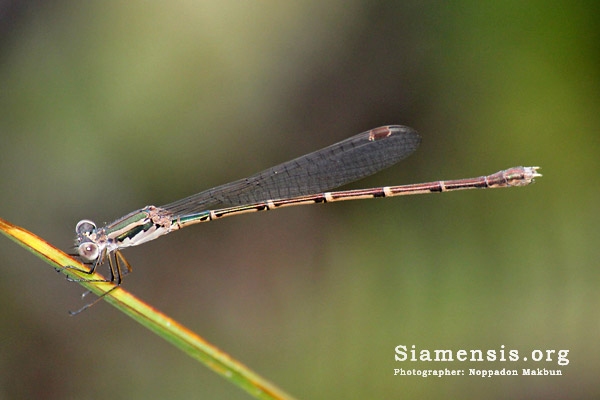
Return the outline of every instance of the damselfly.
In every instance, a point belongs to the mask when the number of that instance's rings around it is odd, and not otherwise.
[[[110,281],[120,285],[124,273],[132,269],[120,253],[120,249],[141,244],[190,225],[249,212],[272,210],[282,207],[350,200],[442,192],[466,189],[507,187],[528,185],[542,175],[537,172],[538,167],[514,167],[490,175],[473,178],[396,186],[327,192],[332,189],[373,174],[398,162],[413,153],[422,139],[412,128],[395,125],[372,129],[325,148],[273,167],[247,178],[216,187],[160,207],[150,205],[130,213],[99,229],[91,220],[81,220],[76,227],[76,246],[80,257],[87,263],[91,264],[90,274],[107,260],[111,274]]]

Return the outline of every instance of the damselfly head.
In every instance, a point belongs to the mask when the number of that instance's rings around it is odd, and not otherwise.
[[[85,219],[78,222],[75,230],[77,235],[76,240],[76,244],[79,256],[87,261],[94,261],[99,258],[100,251],[98,245],[93,240],[92,236],[95,236],[96,226],[94,222]]]

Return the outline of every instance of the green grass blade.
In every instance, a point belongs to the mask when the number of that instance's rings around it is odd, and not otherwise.
[[[82,271],[89,271],[89,267],[81,263],[35,235],[0,218],[0,231],[10,238],[74,280],[81,280],[80,284],[109,303],[152,331],[182,350],[193,358],[203,363],[209,368],[246,391],[257,399],[294,399],[276,387],[269,382],[177,322],[138,299],[123,289],[109,282],[87,282],[91,280],[101,280],[105,278],[98,274],[88,274]]]

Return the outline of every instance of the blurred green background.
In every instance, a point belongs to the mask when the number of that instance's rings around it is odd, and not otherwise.
[[[75,223],[85,217],[102,224],[148,204],[159,205],[253,173],[373,127],[400,123],[417,129],[424,138],[419,151],[401,164],[351,186],[356,188],[485,175],[515,165],[541,165],[544,177],[531,187],[344,203],[248,215],[190,228],[125,252],[135,271],[125,280],[126,289],[178,320],[298,398],[598,398],[600,307],[599,239],[600,3],[594,1],[398,2],[360,1],[328,2],[148,2],[2,1],[0,7],[0,217],[31,230],[62,249],[71,250]],[[66,311],[82,306],[81,289],[6,238],[0,238],[0,398],[90,399],[95,398],[249,398],[246,394],[104,303],[72,319]],[[420,349],[518,349],[522,356],[534,349],[569,349],[569,366],[552,363],[395,363],[394,347],[414,344]],[[562,368],[563,377],[439,378],[394,377],[393,368],[446,368]]]

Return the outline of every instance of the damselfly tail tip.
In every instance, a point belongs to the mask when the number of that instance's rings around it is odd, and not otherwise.
[[[536,171],[541,167],[536,166],[532,167],[524,167],[520,166],[516,167],[510,168],[499,173],[502,177],[503,185],[500,186],[525,186],[531,184],[535,182],[535,178],[543,176]]]
[[[539,166],[535,166],[531,167],[523,167],[523,173],[522,180],[520,185],[528,185],[535,182],[535,178],[542,177],[542,176],[543,175],[538,172]],[[519,184],[516,185],[519,186]]]
[[[526,172],[527,170],[528,175],[530,175],[532,180],[535,178],[544,176],[542,174],[537,172],[540,168],[539,166],[535,166],[533,167],[525,167]]]

